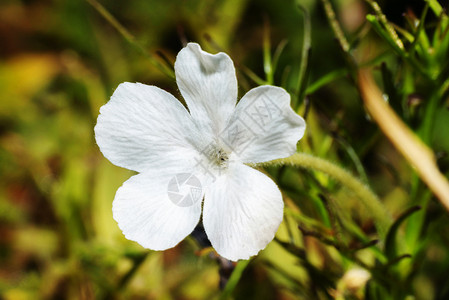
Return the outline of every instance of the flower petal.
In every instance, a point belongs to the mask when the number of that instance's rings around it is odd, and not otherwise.
[[[235,112],[224,131],[220,134],[220,138],[230,149],[234,154],[236,159],[245,163],[253,163],[264,162],[279,158],[287,157],[295,153],[297,141],[303,137],[306,126],[304,119],[295,113],[290,106],[290,96],[284,89],[272,86],[260,86],[249,91],[240,101],[236,107]]]
[[[163,250],[173,247],[193,231],[200,218],[201,212],[201,202],[203,193],[198,179],[190,173],[183,173],[172,175],[153,172],[135,175],[125,182],[117,191],[113,204],[113,216],[127,239],[137,242],[144,247],[154,250]]]
[[[175,73],[178,86],[193,118],[202,129],[210,128],[210,133],[215,136],[223,129],[228,119],[234,110],[237,98],[237,81],[234,66],[232,61],[228,55],[224,53],[220,53],[213,55],[203,51],[199,45],[195,43],[189,43],[186,47],[181,50],[177,56],[175,64]]]
[[[203,221],[206,233],[214,248],[221,256],[234,261],[241,259],[247,259],[251,256],[256,254],[272,240],[283,218],[283,205],[282,196],[276,184],[264,174],[243,164],[231,164],[226,174],[221,175],[206,191],[203,212]]]
[[[138,83],[121,83],[116,90],[108,103],[101,107],[95,130],[95,138],[103,155],[115,165],[140,172],[153,168],[163,169],[168,172],[177,165],[177,158],[190,159],[196,155],[195,145],[199,139],[195,123],[183,105],[170,94],[154,86],[150,86]]]

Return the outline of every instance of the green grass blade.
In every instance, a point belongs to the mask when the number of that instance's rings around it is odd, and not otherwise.
[[[238,262],[227,283],[219,299],[221,300],[230,299],[230,298],[238,283],[244,271],[248,265],[250,261],[251,260],[243,260]]]

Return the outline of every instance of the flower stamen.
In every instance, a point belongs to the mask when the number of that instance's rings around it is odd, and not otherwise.
[[[217,152],[217,157],[216,161],[219,166],[223,166],[227,165],[228,159],[229,161],[229,156],[227,152],[222,149],[219,149]]]

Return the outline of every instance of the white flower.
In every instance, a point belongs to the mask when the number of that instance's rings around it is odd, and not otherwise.
[[[123,83],[118,86],[108,103],[101,107],[95,130],[95,137],[101,151],[113,164],[139,173],[128,180],[118,189],[113,204],[113,216],[126,237],[149,249],[164,250],[173,247],[190,234],[197,224],[203,210],[203,222],[206,233],[213,246],[220,255],[231,260],[246,259],[256,254],[272,240],[283,218],[283,201],[279,189],[268,176],[244,164],[263,162],[292,155],[296,150],[296,143],[304,135],[305,121],[290,108],[290,96],[284,89],[272,86],[260,86],[249,91],[237,104],[237,82],[233,62],[226,53],[211,54],[204,52],[197,43],[189,43],[177,56],[175,66],[176,81],[190,112],[172,95],[157,87],[136,83]],[[176,190],[187,187],[191,190]]]

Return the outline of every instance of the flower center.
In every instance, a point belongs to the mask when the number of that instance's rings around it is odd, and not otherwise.
[[[216,155],[214,159],[216,164],[221,167],[222,167],[226,166],[229,159],[229,155],[226,151],[222,149],[218,149],[216,152]]]
[[[228,167],[231,155],[231,151],[230,151],[224,146],[217,143],[212,143],[207,148],[202,151],[203,157],[199,162],[198,160],[198,166],[206,172],[206,173],[213,174],[213,178],[214,177],[223,173]]]
[[[227,166],[229,160],[230,152],[231,151],[226,151],[226,149],[220,145],[216,144],[212,146],[211,146],[206,153],[207,158],[208,157],[209,161],[212,165],[217,166],[221,168]]]

